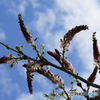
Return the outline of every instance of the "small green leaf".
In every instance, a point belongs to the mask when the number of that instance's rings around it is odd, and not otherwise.
[[[36,48],[37,48],[35,44],[33,45],[32,45],[34,50],[36,50]]]
[[[78,75],[79,75],[78,71],[77,74]]]
[[[21,45],[21,47],[24,47],[26,45]]]
[[[75,92],[78,90],[76,89],[71,90],[74,92]]]
[[[8,67],[13,68],[14,64],[13,62],[12,64]]]
[[[41,50],[44,50],[45,49],[45,45],[43,43],[41,46]]]
[[[69,58],[65,56],[65,59],[67,59]]]
[[[47,65],[46,70],[49,70],[50,69],[50,65]]]
[[[19,51],[21,51],[21,46],[15,45],[15,48]]]
[[[70,84],[73,85],[74,85],[74,82],[72,80]]]
[[[44,55],[45,53],[45,51],[43,51],[42,50],[41,55]]]
[[[48,95],[49,94],[44,93],[44,97],[46,97],[48,99],[52,99],[52,96]]]

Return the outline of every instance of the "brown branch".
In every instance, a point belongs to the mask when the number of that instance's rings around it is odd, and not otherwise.
[[[22,55],[27,59],[28,59],[38,62],[36,63],[40,63],[40,61],[35,59],[28,56],[24,53],[22,51],[18,51],[12,48],[5,44],[1,42],[0,43],[1,44],[6,47],[6,48],[11,50]]]
[[[35,61],[38,63],[42,64],[43,65],[51,65],[51,66],[56,68],[60,70],[65,72],[66,73],[67,73],[80,80],[87,84],[88,86],[92,86],[96,88],[100,88],[100,85],[95,84],[90,82],[79,76],[65,69],[54,64],[50,62],[46,59],[45,60],[44,56],[42,60],[37,60],[30,57],[23,53],[22,51],[18,52],[17,50],[13,49],[7,45],[1,42],[0,43],[0,44],[4,45],[6,48],[18,53],[22,54],[24,56],[28,59]]]
[[[56,68],[65,72],[66,73],[67,73],[80,80],[87,84],[88,86],[92,86],[96,88],[100,88],[100,85],[95,84],[90,82],[79,76],[65,69],[54,64],[48,61],[47,60],[48,65],[50,65]]]

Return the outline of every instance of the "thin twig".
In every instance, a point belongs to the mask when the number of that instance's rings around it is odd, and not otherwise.
[[[35,61],[38,63],[40,63],[40,61],[35,59],[28,56],[24,53],[22,51],[18,51],[12,48],[5,44],[1,42],[0,43],[1,44],[6,47],[6,48],[11,50],[22,55],[28,59]]]

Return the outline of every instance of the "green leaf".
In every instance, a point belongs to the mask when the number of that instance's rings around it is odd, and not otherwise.
[[[15,45],[15,48],[19,51],[21,51],[21,46]]]
[[[13,62],[12,64],[8,67],[13,68],[14,64]]]
[[[41,50],[44,50],[45,49],[45,45],[43,43],[41,46]]]
[[[44,97],[46,97],[48,99],[52,99],[52,96],[48,95],[49,94],[44,93]]]
[[[70,84],[73,85],[74,85],[74,82],[72,80]]]
[[[55,93],[54,88],[50,95],[54,97],[56,96],[56,91]]]
[[[78,75],[79,75],[78,71],[77,74]]]
[[[50,65],[47,65],[46,70],[49,70],[50,69]]]
[[[32,45],[34,50],[38,49],[37,48],[35,44],[33,45]]]
[[[21,45],[21,47],[24,47],[26,45]]]
[[[76,89],[71,90],[74,92],[75,92],[78,90]]]
[[[45,51],[43,51],[42,50],[41,55],[44,55],[45,53]]]

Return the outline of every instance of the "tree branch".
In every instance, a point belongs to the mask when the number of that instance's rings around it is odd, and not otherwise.
[[[39,60],[37,60],[28,56],[21,51],[18,51],[12,48],[5,44],[1,42],[0,43],[1,44],[6,47],[6,48],[18,53],[19,53],[24,56],[28,59],[35,61],[38,63],[42,64],[43,65],[51,65],[51,66],[60,70],[71,75],[76,78],[82,81],[88,85],[88,86],[92,86],[96,88],[99,88],[100,90],[100,85],[95,84],[90,82],[79,76],[65,69],[54,64],[50,62],[46,59],[43,57],[43,59]]]

